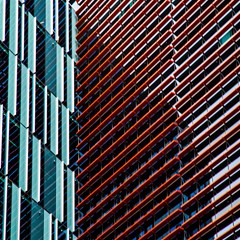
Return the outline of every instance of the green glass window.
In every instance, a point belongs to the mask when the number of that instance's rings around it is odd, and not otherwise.
[[[228,32],[223,35],[220,39],[220,44],[222,45],[223,44],[231,38],[232,34],[232,30],[229,30]]]

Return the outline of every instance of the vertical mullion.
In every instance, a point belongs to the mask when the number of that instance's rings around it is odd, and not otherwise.
[[[0,3],[0,39],[1,41],[5,41],[5,34],[6,28],[5,26],[6,22],[5,24],[6,18],[6,0],[1,0]]]
[[[19,186],[24,190],[22,191],[27,191],[28,185],[28,133],[29,135],[27,127],[26,129],[21,123],[20,126],[20,146],[19,151],[20,149],[19,158]]]
[[[58,45],[57,44],[56,51],[57,51],[56,53],[57,67],[56,65],[57,70],[56,72],[57,82],[56,86],[57,90],[57,96],[61,102],[62,101],[64,100],[64,91],[63,93],[64,85],[64,49]]]
[[[21,95],[20,112],[20,120],[22,124],[26,127],[29,127],[29,99],[30,85],[29,81],[30,75],[29,69],[27,69],[22,63],[21,65]]]
[[[46,29],[50,34],[51,36],[53,33],[53,0],[46,0]]]
[[[48,106],[47,107],[48,103],[48,99],[47,101],[48,95],[47,90],[47,86],[45,86],[44,89],[44,138],[43,143],[46,144],[47,142],[47,128],[48,122],[47,118]]]
[[[6,125],[5,140],[5,162],[4,167],[5,165],[4,174],[7,175],[8,175],[8,168],[9,152],[9,129],[10,119],[10,115],[9,111],[7,111],[6,116]]]
[[[74,9],[71,9],[71,23],[72,21],[71,25],[72,29],[71,28],[72,33],[71,33],[72,53],[72,59],[76,61],[77,61],[76,51],[77,47],[76,36],[77,33],[76,28],[77,19]]]
[[[51,240],[52,238],[52,214],[49,214],[45,209],[44,211],[44,225],[43,240]]]
[[[29,12],[28,15],[28,66],[32,72],[33,73],[37,72],[36,71],[36,17],[33,17]]]
[[[67,169],[67,180],[68,184],[67,189],[67,225],[68,225],[70,230],[73,232],[75,231],[75,184],[75,176],[74,172],[73,172],[69,169]]]
[[[62,162],[63,160],[66,165],[69,165],[69,109],[62,105],[62,150]]]
[[[15,54],[19,53],[18,52],[18,15],[19,5],[18,1],[14,0],[10,0],[10,13],[9,32],[9,49]]]
[[[8,76],[8,109],[12,115],[16,115],[17,96],[17,56],[13,55],[10,51],[9,55],[9,59]]]
[[[36,132],[35,131],[35,117],[36,113],[35,115],[36,101],[36,74],[34,74],[32,80],[32,120],[31,118],[32,124],[32,133]]]
[[[63,193],[64,187],[64,166],[63,162],[58,159],[56,159],[56,217],[60,220],[58,221],[63,222],[64,218],[64,191]]]
[[[4,179],[4,192],[3,207],[3,216],[2,231],[2,240],[6,240],[6,236],[7,224],[7,199],[8,191],[7,193],[8,187],[8,178],[7,175]]]
[[[55,0],[55,40],[58,41],[59,39],[59,5],[58,0]]]
[[[51,95],[51,107],[50,130],[50,149],[54,154],[58,154],[58,100],[52,93]]]
[[[68,52],[69,50],[69,0],[66,0],[66,6],[65,10],[66,16],[65,20],[66,28],[66,34],[65,32],[66,40],[65,51]]]
[[[41,160],[41,141],[39,140],[34,136],[33,135],[32,142],[32,152],[33,150],[32,157],[32,198],[37,202],[41,201],[40,200],[40,184]]]
[[[3,124],[3,105],[0,105],[0,168],[1,170],[2,160],[2,134],[3,126],[2,128]]]
[[[74,60],[67,56],[67,106],[70,110],[72,113],[74,110]]]
[[[21,56],[20,58],[22,62],[24,59],[24,47],[25,31],[25,4],[22,4],[21,11]]]
[[[19,240],[20,238],[20,214],[21,196],[21,189],[19,188],[14,184],[12,184],[12,193],[11,210],[11,224],[10,239]]]

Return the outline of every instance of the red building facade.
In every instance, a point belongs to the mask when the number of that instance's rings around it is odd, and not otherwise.
[[[77,37],[79,44],[77,51],[79,58],[77,65],[79,72],[77,76],[77,91],[80,97],[77,103],[79,114],[77,120],[80,125],[78,132],[79,142],[77,147],[80,153],[77,163],[80,169],[77,177],[81,184],[76,192],[79,196],[78,208],[81,213],[77,222],[79,229],[79,239],[237,239],[239,235],[239,194],[239,162],[240,150],[239,133],[240,129],[239,120],[239,93],[240,89],[239,80],[239,1],[203,1],[145,1],[141,0],[103,1],[79,1],[77,26],[79,30]]]

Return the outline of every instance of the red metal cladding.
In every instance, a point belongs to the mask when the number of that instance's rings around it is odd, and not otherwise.
[[[149,49],[135,62],[122,74],[120,78],[119,78],[102,94],[85,110],[86,112],[87,113],[91,111],[97,104],[105,99],[121,82],[135,69],[151,54],[154,49],[162,43],[168,38],[171,36],[171,31],[167,31],[158,41],[154,43],[154,48],[150,49]],[[93,95],[93,93],[96,89],[96,91],[100,88],[103,83],[104,85],[103,78],[102,81],[97,84],[83,99],[82,98],[78,104],[79,106],[83,104],[86,98],[87,100],[89,96]],[[82,118],[85,116],[84,111],[81,115],[81,119]],[[121,62],[118,64],[122,67],[123,66],[122,62]],[[117,68],[119,66],[116,66],[116,70]],[[164,68],[163,71],[165,70]]]
[[[103,8],[101,8],[99,12],[89,21],[87,21],[89,22],[85,25],[89,27],[88,28],[84,28],[84,31],[80,31],[77,36],[77,40],[79,37],[79,36],[81,37],[80,33],[83,33],[87,31],[94,23],[94,22],[99,20],[105,12],[105,11],[109,9],[109,8],[114,2],[114,0],[109,0],[107,4],[105,4]],[[95,9],[100,6],[100,1],[95,1],[95,2],[92,8],[91,9],[91,10]],[[87,2],[87,1],[84,2],[80,8],[79,8],[77,13],[81,13],[79,12],[82,11],[85,6],[86,8]],[[76,25],[78,28],[80,24],[82,19],[80,18],[77,23]]]
[[[95,145],[83,156],[79,159],[78,158],[78,163],[79,163],[90,154],[94,152],[98,147],[99,149],[99,145],[109,139],[109,137],[110,137],[120,129],[131,119],[135,116],[136,116],[138,112],[142,109],[142,106],[146,106],[148,103],[148,99],[146,100],[145,98],[135,109],[135,111],[132,111],[122,120],[113,128]],[[127,131],[123,134],[126,136],[132,132],[134,132],[137,128],[138,127],[148,119],[145,118],[150,118],[152,114],[165,104],[166,104],[168,100],[169,100],[176,95],[175,94],[174,92],[170,92],[167,96],[158,103],[148,114],[144,116],[137,122]],[[118,143],[120,143],[123,139],[122,135],[120,139],[118,139]],[[112,151],[112,147],[111,149],[109,146],[108,151]],[[159,88],[162,87],[161,85]],[[104,154],[103,152],[102,156]]]
[[[203,237],[204,235],[212,229],[216,227],[217,227],[217,225],[225,220],[229,217],[231,217],[234,213],[238,212],[239,214],[240,208],[240,203],[237,204],[237,205],[233,207],[228,211],[220,217],[214,220],[199,231],[189,238],[190,240],[199,239],[199,237]]]
[[[193,60],[195,58],[201,54],[220,36],[221,36],[224,31],[219,31],[219,33],[214,36],[200,49],[199,48],[199,52],[197,52],[180,68],[175,72],[176,76],[180,71],[180,70],[184,70]],[[229,45],[237,39],[239,38],[239,33],[237,33],[233,38],[228,41],[228,43]],[[81,120],[89,111],[90,110],[86,110],[85,112],[81,114],[78,118],[78,120]],[[237,22],[237,17],[235,17],[232,22],[227,23],[228,27],[232,25]],[[84,125],[79,131],[78,134],[82,134],[81,133],[85,127]],[[185,82],[181,83],[183,84],[177,87],[179,88],[176,88],[176,92],[182,85],[186,84],[186,79]],[[133,99],[129,99],[129,101],[125,100],[123,104],[127,104]],[[123,92],[116,97],[120,97],[124,95]],[[106,109],[108,109],[110,103],[107,104],[108,107],[103,107]],[[236,53],[234,53],[234,59],[237,57]],[[100,116],[100,113],[96,114],[97,118]],[[89,125],[90,121],[94,121],[91,119],[90,120],[86,125]],[[223,49],[227,48],[227,44],[226,46],[225,44]],[[134,81],[129,82],[133,84],[136,82]],[[135,97],[138,93],[138,92],[134,94]],[[104,92],[100,97],[104,96]],[[93,104],[92,105],[87,108],[90,109]],[[219,71],[221,68],[221,66],[219,66]],[[124,88],[126,92],[127,89],[128,88]],[[83,142],[86,141],[86,138],[85,138]],[[202,66],[203,69],[206,66]],[[204,84],[204,82],[201,82],[201,84]],[[116,102],[116,99],[112,99],[115,100]],[[196,73],[198,71],[197,69]],[[142,76],[139,74],[141,76],[138,76],[138,77]],[[207,77],[210,78],[210,76]],[[136,80],[137,78],[137,77],[135,78]],[[143,86],[144,88],[146,87],[144,86]],[[109,122],[109,121],[110,120],[106,121]],[[113,102],[112,100],[111,103]]]
[[[135,206],[134,207],[131,211],[131,215],[132,214],[136,211],[140,210],[147,202],[148,204],[148,201],[152,200],[152,198],[156,196],[162,192],[165,188],[166,187],[170,186],[175,181],[181,176],[177,174],[173,176],[168,180],[161,186],[154,191],[149,195],[142,201],[140,202]],[[88,234],[84,234],[80,236],[82,238]],[[128,216],[130,213],[129,211]]]
[[[226,141],[230,138],[235,134],[239,132],[239,125],[236,126],[224,134],[224,136],[222,136],[210,147],[206,149],[199,155],[190,162],[183,167],[179,172],[182,174],[186,172],[187,171],[191,170],[192,167],[196,167],[194,166],[201,161],[203,157],[205,157],[210,154],[211,154],[211,151],[213,151],[219,146],[223,143],[223,138]],[[184,185],[183,183],[183,185],[182,188]]]
[[[147,137],[148,137],[150,131],[145,131],[126,148],[117,156],[116,156],[114,160],[109,163],[109,166],[107,164],[98,174],[100,175],[105,169],[106,171],[108,167],[113,167],[114,166],[114,162],[116,162],[123,157],[131,150],[135,147]],[[166,119],[172,115],[175,112],[174,109],[171,108],[167,113],[166,115],[161,118],[155,123],[157,124],[152,125],[152,130],[153,128],[154,130],[154,125],[156,125],[155,127],[161,125],[164,121],[164,119]],[[160,137],[162,138],[169,132],[170,128],[167,128],[168,131],[162,132]],[[90,182],[94,181],[95,175],[94,177],[90,179],[90,181],[86,184],[84,185],[90,185]],[[172,126],[174,126],[173,124]],[[79,175],[78,176],[79,178]]]
[[[141,192],[144,187],[146,188],[146,187],[149,183],[151,181],[155,178],[157,177],[157,173],[159,175],[168,167],[167,165],[165,169],[160,169],[162,170],[157,172],[152,178],[145,182],[136,189],[122,201],[113,208],[106,214],[95,223],[91,226],[91,230],[92,229],[96,228],[98,224],[105,221],[115,212],[119,211],[123,205],[127,204],[131,199]],[[126,215],[124,218],[121,218],[121,222],[122,222],[126,219]],[[87,217],[91,216],[89,213],[86,215]],[[108,198],[110,199],[112,196],[109,195]],[[81,219],[81,222],[84,222],[84,219]],[[156,211],[157,211],[157,209],[153,210]],[[93,214],[93,212],[90,213]],[[77,223],[80,224],[80,222]]]
[[[160,223],[158,223],[150,230],[138,239],[141,240],[148,239],[150,236],[154,234],[157,230],[165,225],[167,225],[171,220],[175,218],[182,213],[182,210],[180,209],[176,209],[176,210],[172,212],[169,216],[165,217]]]
[[[79,66],[86,60],[90,57],[92,53],[100,47],[111,35],[117,28],[121,26],[124,21],[129,15],[126,14],[116,22],[114,26],[101,37],[95,45],[90,49],[85,54],[77,63]],[[129,28],[129,30],[141,19],[144,14],[146,14],[147,10],[156,4],[155,0],[150,2],[138,15],[138,17],[125,28],[125,33]],[[103,56],[110,50],[110,48],[114,46],[123,37],[120,33],[108,46],[108,48],[105,48],[98,57],[94,59],[94,60],[96,65],[100,59],[101,61],[100,55]],[[77,78],[81,79],[81,77],[88,73],[88,71],[92,68],[90,68],[94,63],[94,62],[91,62],[87,67],[83,69]],[[129,9],[127,13],[131,13],[133,11],[139,6],[137,5],[133,5],[133,7]],[[126,46],[127,42],[124,42],[125,47]],[[134,33],[137,34],[138,32]]]
[[[170,202],[175,198],[181,194],[181,191],[177,190],[175,191],[167,197],[161,202],[158,204],[146,214],[132,225],[120,235],[115,239],[123,239],[129,233],[134,230],[135,227],[136,229],[136,226],[140,225],[155,213],[160,209]],[[103,235],[102,235],[97,239],[103,239]]]
[[[79,42],[77,53],[79,57],[76,65],[79,69],[76,78],[78,82],[76,92],[80,97],[76,105],[79,110],[79,115],[76,119],[81,127],[77,130],[79,155],[77,162],[79,169],[76,177],[82,183],[76,190],[80,200],[76,205],[81,217],[77,220],[78,230],[78,239],[162,239],[206,239],[214,237],[221,239],[231,236],[237,237],[239,224],[235,220],[240,208],[236,198],[239,194],[239,136],[240,132],[239,77],[240,36],[239,25],[239,1],[235,0],[166,1],[125,0],[121,1],[87,1],[78,1],[79,5],[77,12],[79,19],[76,25],[78,32],[76,38]]]
[[[239,170],[240,164],[239,162],[237,165],[227,172],[220,177],[216,180],[208,185],[207,187],[202,190],[196,195],[192,198],[186,202],[181,206],[183,210],[187,209],[187,208],[202,197],[216,186],[221,182],[227,179],[226,178],[226,177],[235,172],[238,170]],[[183,227],[187,225],[189,224],[186,222],[182,225]],[[213,204],[213,201],[210,203]],[[227,197],[227,193],[226,191],[226,195]],[[234,190],[235,191],[237,188]],[[238,186],[239,188],[239,185]],[[197,215],[196,216],[197,218]]]
[[[158,58],[156,58],[148,65],[127,84],[124,89],[123,89],[117,94],[99,111],[97,115],[93,116],[86,124],[82,126],[77,133],[79,136],[87,131],[92,124],[96,122],[99,118],[101,116],[111,107],[118,103],[119,100],[127,93],[136,86],[136,83],[143,77],[147,75],[149,70],[155,66],[159,61],[159,59],[165,57],[167,53],[169,53],[172,49],[171,45],[167,47],[167,48],[158,55]],[[148,85],[148,81],[146,82],[140,86],[138,90],[137,90],[118,107],[115,110],[115,111],[108,116],[108,120],[104,119],[105,125],[110,121],[127,106],[128,106],[128,104],[132,102],[136,96],[144,90]],[[82,142],[80,142],[81,145],[83,141],[87,141],[85,137]],[[151,83],[149,80],[149,84]],[[101,124],[103,125],[103,121]],[[100,125],[99,128],[101,128]]]
[[[227,238],[226,237],[233,235],[236,230],[237,232],[240,228],[240,222],[238,223],[237,224],[232,226],[225,232],[219,236],[214,239],[218,240],[222,240]]]
[[[210,172],[210,170],[226,158],[232,154],[232,153],[240,148],[240,142],[236,142],[236,144],[232,146],[211,162],[204,168],[201,171],[194,175],[194,178],[192,178],[185,182],[180,188],[183,191],[189,187],[195,182],[209,172]],[[207,153],[210,154],[212,149],[213,150],[219,143],[220,142],[216,142],[216,145],[211,147],[211,149],[209,148]],[[206,156],[207,155],[203,153],[204,154],[200,155],[203,160]],[[198,157],[198,161],[200,160]]]

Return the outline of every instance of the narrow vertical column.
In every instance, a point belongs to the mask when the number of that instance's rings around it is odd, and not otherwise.
[[[8,177],[5,177],[4,180],[4,191],[3,195],[4,193],[3,204],[3,214],[2,229],[2,238],[0,239],[5,240],[6,240],[6,232],[7,226],[6,228],[7,222],[7,198],[8,190],[7,192],[8,188]]]
[[[28,14],[28,66],[33,73],[37,72],[36,71],[36,17],[33,17],[29,12]]]
[[[21,54],[20,58],[22,62],[24,59],[24,53],[25,37],[25,4],[23,3],[21,7]]]
[[[72,172],[69,168],[67,171],[67,180],[68,184],[67,189],[67,224],[72,232],[75,231],[75,176],[74,172]]]
[[[57,90],[57,96],[61,102],[64,100],[64,49],[58,45],[57,44],[56,51],[57,51],[56,56],[57,63],[56,70],[57,68],[56,74],[56,78],[57,82],[56,86]]]
[[[70,164],[69,163],[69,109],[62,105],[62,145],[61,149],[62,153],[62,162],[63,160],[66,165]]]
[[[43,236],[43,240],[51,240],[52,238],[52,214],[50,214],[46,211],[44,209],[44,227]]]
[[[54,221],[54,240],[58,240],[58,221],[56,218]]]
[[[65,239],[68,240],[70,239],[70,232],[68,228],[66,230],[66,235]]]
[[[21,93],[20,112],[20,120],[22,124],[26,127],[29,127],[29,101],[30,83],[30,74],[29,69],[26,68],[25,65],[21,64]]]
[[[9,47],[11,51],[15,54],[19,53],[18,52],[18,19],[19,1],[14,0],[10,0],[10,15],[9,30],[10,28],[9,37]]]
[[[65,51],[68,52],[69,50],[69,0],[66,0],[66,4],[65,13],[66,16],[65,21],[66,30],[65,37],[66,41],[65,46]]]
[[[75,39],[76,35],[76,29],[77,17],[74,10],[72,8],[71,10],[71,17],[72,25],[71,23],[72,31],[71,41],[72,45],[72,56],[73,60],[77,61],[77,57],[76,52],[77,46],[76,37]]]
[[[21,200],[21,189],[19,188],[14,184],[12,184],[12,193],[11,210],[11,226],[10,239],[19,240],[20,238],[20,218]]]
[[[2,128],[3,124],[3,105],[0,105],[0,168],[1,170],[2,162],[2,141],[3,127]]]
[[[37,202],[41,201],[40,200],[40,184],[41,160],[41,141],[39,140],[34,136],[33,135],[32,142],[32,181],[32,198]]]
[[[45,86],[44,89],[44,138],[43,143],[46,144],[47,142],[47,126],[48,124],[47,121],[48,123],[47,119],[48,105],[47,107],[48,103],[48,99],[47,86]]]
[[[28,189],[28,129],[26,128],[22,125],[20,125],[20,149],[19,147],[20,152],[19,157],[20,155],[19,164],[19,186],[24,190],[22,191],[27,191]]]
[[[63,162],[56,158],[56,217],[60,220],[58,221],[63,222],[64,218],[64,181],[64,166]]]
[[[58,100],[52,93],[51,95],[51,105],[50,110],[51,108],[50,128],[50,149],[54,154],[58,154]]]
[[[59,39],[59,1],[57,0],[55,0],[55,40],[58,41]]]
[[[4,162],[5,160],[4,167],[5,165],[4,174],[7,175],[8,173],[8,167],[9,151],[9,127],[10,119],[10,115],[9,111],[7,111],[6,116],[6,123],[5,138],[5,154],[4,159],[5,157]]]
[[[36,75],[34,74],[32,78],[32,116],[31,123],[32,123],[31,125],[32,133],[36,132],[35,131],[35,116],[36,100]]]
[[[53,0],[46,0],[46,16],[45,14],[46,18],[46,29],[52,36],[53,32]]]
[[[72,113],[74,110],[74,60],[67,56],[67,106]]]
[[[1,41],[5,41],[5,33],[6,29],[5,25],[6,17],[6,0],[1,0],[0,3],[0,39]]]
[[[8,76],[8,109],[12,115],[16,115],[17,96],[17,56],[13,55],[10,51],[9,55],[9,59]]]

